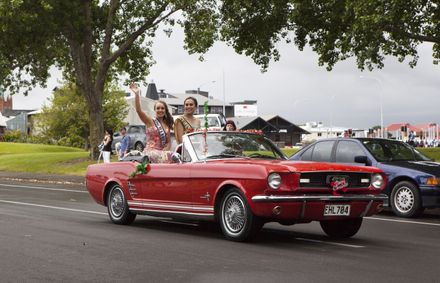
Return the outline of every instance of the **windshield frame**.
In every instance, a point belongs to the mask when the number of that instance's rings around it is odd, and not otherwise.
[[[230,132],[220,131],[207,131],[207,138],[212,140],[215,136],[236,136],[239,138],[252,139],[249,141],[257,142],[262,145],[269,148],[276,158],[270,156],[262,159],[273,160],[286,160],[288,159],[286,155],[269,139],[263,135],[259,134],[243,132],[235,131]],[[195,162],[199,161],[205,162],[209,160],[228,159],[234,158],[249,159],[253,159],[244,154],[234,155],[228,156],[228,153],[214,152],[213,154],[205,156],[199,151],[201,150],[195,148],[195,142],[200,142],[195,140],[194,138],[203,139],[204,132],[194,132],[196,133],[191,133],[184,136],[184,142],[187,142],[189,146],[187,148],[191,150],[191,156],[193,156]],[[258,139],[263,138],[264,142],[263,143],[259,143]],[[217,158],[210,158],[210,156],[220,156]],[[208,152],[209,150],[209,140],[208,142]]]

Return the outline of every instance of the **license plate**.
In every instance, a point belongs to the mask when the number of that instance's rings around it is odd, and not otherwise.
[[[350,214],[350,205],[325,205],[324,212],[324,216],[349,216]]]

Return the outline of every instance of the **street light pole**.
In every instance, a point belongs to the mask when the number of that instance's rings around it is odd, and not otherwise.
[[[370,79],[375,80],[378,84],[380,88],[380,127],[381,125],[380,136],[382,138],[384,138],[384,133],[383,114],[383,86],[381,80],[375,77],[371,76],[362,76],[361,74],[360,79]]]
[[[298,99],[294,100],[293,104],[294,116],[296,115],[296,107],[299,102],[302,102],[310,100],[309,98],[304,98],[302,99]]]
[[[223,116],[226,117],[225,108],[225,102],[226,104],[225,99],[225,73],[223,69],[222,74],[222,76],[223,90],[222,89],[223,93]],[[234,115],[235,117],[235,112]]]
[[[333,94],[331,98],[330,109],[330,137],[333,137],[333,128],[332,130],[333,126],[333,102],[336,96],[336,94]]]
[[[200,88],[205,85],[213,83],[217,83],[215,82],[217,81],[214,80],[210,81],[203,83],[197,87],[197,94],[200,94]]]

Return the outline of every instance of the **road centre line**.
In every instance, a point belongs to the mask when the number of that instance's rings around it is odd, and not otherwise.
[[[364,248],[365,246],[358,245],[346,244],[334,242],[328,241],[324,241],[312,239],[296,237],[295,239],[298,240],[310,242],[325,244],[333,245],[337,246],[341,246],[355,248]]]
[[[79,190],[62,189],[56,188],[42,187],[36,186],[32,186],[18,185],[4,184],[0,183],[0,187],[11,187],[18,188],[35,189],[40,190],[59,191],[69,192],[82,193],[88,193],[87,191]]]
[[[433,223],[423,222],[413,221],[405,220],[391,219],[375,217],[365,217],[365,219],[369,219],[383,221],[394,222],[403,223],[412,224],[416,224],[432,226],[440,226],[440,223]]]
[[[44,205],[29,203],[12,201],[4,200],[0,200],[0,203],[15,204],[20,205],[37,207],[54,209],[67,211],[83,213],[94,214],[103,215],[107,215],[107,213],[105,213],[94,211],[77,209],[62,207],[52,206]]]

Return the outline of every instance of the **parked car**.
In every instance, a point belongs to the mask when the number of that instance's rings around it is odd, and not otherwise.
[[[315,161],[320,162],[335,162],[339,163],[364,165],[377,167],[383,170],[387,176],[388,183],[384,191],[389,197],[390,204],[393,212],[397,215],[403,217],[415,217],[422,213],[425,208],[429,208],[440,207],[440,191],[439,180],[440,174],[440,164],[433,161],[409,145],[403,142],[395,140],[371,138],[342,138],[338,139],[326,139],[320,140],[306,147],[299,151],[290,158],[292,160]]]
[[[340,238],[347,238],[356,234],[361,226],[363,217],[373,215],[382,209],[383,202],[388,198],[381,193],[386,183],[386,177],[379,168],[343,165],[314,162],[299,162],[289,161],[279,149],[267,138],[257,134],[237,132],[208,132],[206,136],[201,132],[194,132],[183,136],[183,143],[177,147],[173,155],[173,164],[149,164],[147,173],[130,177],[139,164],[139,160],[130,160],[105,164],[90,165],[87,169],[86,178],[86,187],[96,202],[107,207],[109,217],[115,224],[130,224],[138,214],[189,220],[218,222],[226,239],[237,241],[245,241],[250,239],[260,230],[264,223],[274,221],[286,225],[319,221],[324,232],[331,237]]]
[[[127,131],[126,133],[130,138],[129,150],[137,150],[142,151],[144,148],[146,144],[146,134],[145,125],[130,125],[126,127]],[[115,145],[120,142],[121,142],[122,138],[122,136],[119,132],[115,132],[113,136],[112,150],[115,150]]]

